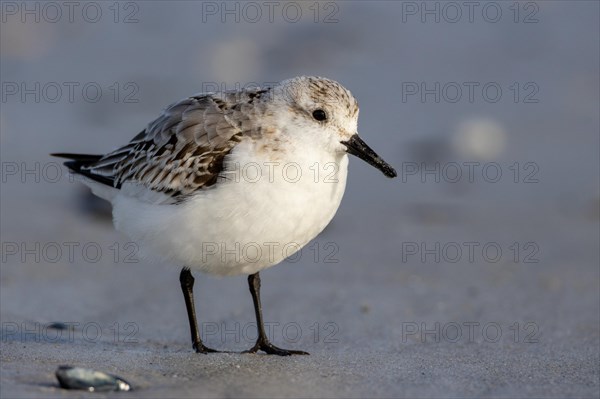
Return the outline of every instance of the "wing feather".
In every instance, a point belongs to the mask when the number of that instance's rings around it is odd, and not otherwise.
[[[89,175],[101,177],[102,182],[119,189],[124,183],[134,183],[145,186],[147,189],[169,195],[177,201],[198,190],[210,187],[216,183],[223,168],[224,159],[242,139],[260,134],[260,116],[265,108],[264,104],[256,100],[268,90],[253,89],[240,92],[230,92],[215,94],[201,94],[184,99],[171,105],[143,131],[132,139],[128,144],[105,155],[95,162],[82,166],[82,171]]]

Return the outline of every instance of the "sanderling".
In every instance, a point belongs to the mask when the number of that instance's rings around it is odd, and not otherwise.
[[[105,155],[53,154],[72,159],[64,164],[80,176],[95,194],[112,202],[114,225],[162,260],[182,266],[180,280],[189,319],[193,348],[200,353],[217,352],[204,345],[198,331],[193,296],[194,280],[190,268],[219,275],[247,274],[258,326],[258,341],[247,353],[263,352],[280,355],[306,354],[306,352],[281,349],[270,343],[264,329],[260,298],[260,271],[277,264],[300,249],[322,231],[331,220],[339,207],[345,189],[349,152],[381,170],[387,177],[396,177],[396,171],[378,156],[357,134],[358,105],[351,93],[337,82],[321,77],[298,77],[283,81],[269,88],[198,94],[174,103],[127,144]]]

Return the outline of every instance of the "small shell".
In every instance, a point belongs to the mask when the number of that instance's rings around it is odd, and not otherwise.
[[[131,390],[131,385],[120,377],[112,375],[102,372],[84,368],[67,366],[59,366],[55,373],[61,387],[67,389],[87,390],[91,392],[97,391],[101,392],[112,391],[127,391]]]

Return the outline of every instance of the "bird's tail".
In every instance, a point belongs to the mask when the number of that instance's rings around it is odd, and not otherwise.
[[[84,176],[100,183],[108,185],[112,187],[114,182],[113,178],[91,173],[90,171],[82,168],[91,166],[100,160],[104,156],[100,155],[84,154],[60,153],[52,153],[51,156],[70,159],[63,164],[68,167],[72,171],[77,174]]]

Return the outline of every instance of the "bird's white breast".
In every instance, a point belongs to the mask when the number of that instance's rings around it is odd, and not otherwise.
[[[299,148],[290,152],[280,153],[258,150],[250,143],[240,143],[227,159],[226,180],[207,190],[202,191],[184,203],[176,205],[152,205],[121,194],[112,201],[115,226],[139,242],[141,246],[167,261],[220,275],[251,274],[276,264],[299,250],[322,231],[331,220],[339,207],[346,185],[348,158],[346,154],[334,154]]]

